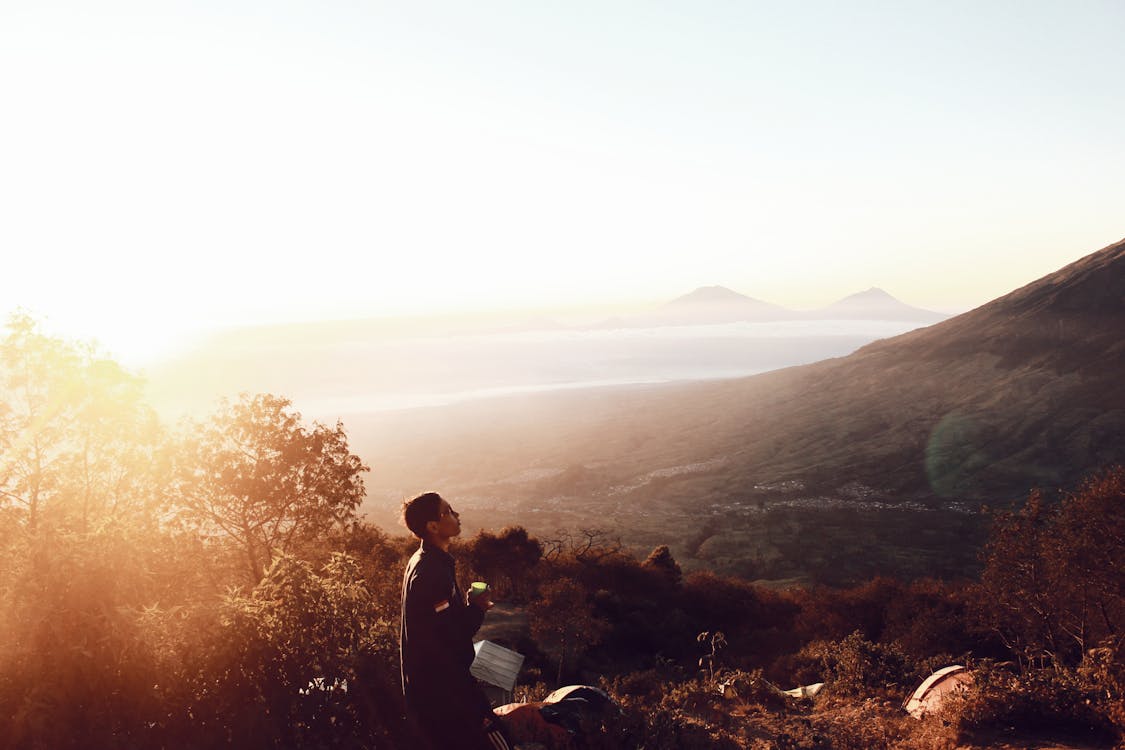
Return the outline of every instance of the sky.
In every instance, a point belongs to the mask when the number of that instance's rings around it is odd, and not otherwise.
[[[626,1],[574,2],[182,1],[0,0],[0,314],[23,308],[67,335],[95,338],[130,362],[152,357],[212,326],[465,311],[654,304],[714,283],[774,303],[807,310],[875,285],[913,305],[954,313],[982,304],[1125,236],[1125,6],[1116,0],[881,2]]]

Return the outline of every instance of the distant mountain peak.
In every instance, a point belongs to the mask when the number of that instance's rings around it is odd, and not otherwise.
[[[944,319],[948,316],[908,305],[879,287],[871,287],[866,290],[845,297],[819,311],[829,317],[870,317],[878,319],[915,319],[920,321],[935,322]]]
[[[662,304],[658,308],[629,319],[626,324],[634,326],[698,325],[747,321],[772,321],[793,319],[797,315],[785,308],[743,295],[723,286],[713,285],[698,288],[689,293]]]
[[[876,287],[870,287],[867,290],[850,295],[840,301],[853,300],[860,300],[869,301],[882,300],[898,302],[897,298],[880,288]]]
[[[740,302],[761,302],[722,286],[714,285],[700,287],[687,294],[677,298],[668,303],[669,305],[690,304],[710,304]]]

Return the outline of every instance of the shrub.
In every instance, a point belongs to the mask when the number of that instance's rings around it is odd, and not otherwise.
[[[893,694],[898,695],[909,689],[920,677],[918,668],[912,664],[895,644],[872,643],[856,631],[841,641],[831,642],[815,642],[805,647],[799,655],[809,662],[818,663],[823,680],[830,685],[833,692],[839,695],[868,696]]]
[[[395,635],[390,625],[378,618],[354,559],[336,553],[319,572],[306,562],[286,555],[277,558],[262,581],[248,594],[230,594],[213,621],[200,655],[187,662],[183,686],[192,698],[186,725],[201,745],[234,744],[245,747],[317,747],[327,743],[337,747],[362,747],[396,729],[399,691],[395,681]]]
[[[144,747],[145,726],[159,715],[162,707],[151,686],[163,678],[144,639],[135,601],[146,580],[136,571],[144,563],[133,538],[118,529],[110,528],[92,535],[44,530],[20,536],[15,543],[3,550],[7,564],[0,573],[3,606],[0,624],[0,745],[13,748]]]
[[[663,748],[676,748],[680,750],[736,750],[741,746],[730,732],[718,725],[729,716],[725,707],[715,705],[719,697],[706,681],[691,680],[683,683],[664,685],[658,700],[649,697],[639,698],[615,692],[611,686],[607,686],[622,710],[622,716],[615,729],[589,745],[592,750]]]
[[[905,723],[909,719],[896,714],[887,716],[887,706],[881,701],[869,698],[861,702],[840,703],[815,715],[812,722],[815,734],[824,747],[834,750],[886,750],[903,746],[903,741],[911,727]]]
[[[1098,703],[1098,696],[1075,671],[1060,669],[1037,669],[1018,675],[984,664],[974,669],[974,686],[961,697],[951,702],[947,713],[960,733],[967,737],[1000,733],[1019,735],[1045,734],[1059,735],[1097,742],[1113,740],[1119,733]]]

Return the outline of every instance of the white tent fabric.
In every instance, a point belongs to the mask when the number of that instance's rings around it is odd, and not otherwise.
[[[903,704],[902,708],[919,720],[926,714],[938,709],[942,703],[950,694],[965,690],[972,681],[972,675],[964,665],[951,665],[935,672],[924,680]]]
[[[802,686],[789,690],[779,691],[788,696],[800,699],[815,697],[824,686],[824,682],[820,682]]]

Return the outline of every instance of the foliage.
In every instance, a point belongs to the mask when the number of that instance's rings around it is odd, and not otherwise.
[[[580,584],[570,579],[560,579],[540,586],[540,598],[530,605],[529,614],[532,636],[559,661],[556,684],[561,685],[564,667],[568,658],[579,656],[587,649],[600,641],[607,629],[607,624],[595,616],[593,608],[588,601],[586,592]]]
[[[588,565],[594,565],[626,556],[620,538],[613,537],[606,529],[583,527],[574,532],[565,529],[558,536],[543,541],[544,557],[549,561],[570,561]]]
[[[726,638],[721,631],[709,632],[705,631],[698,634],[696,639],[704,648],[704,654],[697,663],[701,669],[705,669],[710,679],[714,680],[718,659],[719,652],[727,646]]]
[[[239,728],[245,735],[234,739],[240,744],[251,742],[260,747],[312,747],[330,736],[339,744],[361,746],[370,727],[365,728],[355,693],[378,686],[365,685],[360,675],[362,662],[371,655],[381,655],[387,672],[395,652],[395,632],[389,623],[379,619],[361,577],[355,559],[336,553],[319,573],[308,563],[286,555],[278,556],[263,579],[249,594],[234,592],[225,599],[195,693],[207,699],[196,706],[202,725]]]
[[[912,689],[924,675],[920,675],[918,669],[895,644],[869,642],[858,630],[840,641],[817,641],[806,646],[800,654],[819,665],[823,679],[835,694],[854,696],[868,696],[899,695]]]
[[[970,615],[970,599],[966,592],[968,586],[963,582],[947,582],[925,579],[904,584],[888,603],[884,613],[884,622],[879,640],[893,641],[911,658],[922,661],[950,654],[958,655],[973,652],[982,656],[999,655],[998,646],[987,633],[982,633]],[[952,662],[947,659],[942,667]]]
[[[1105,742],[1114,739],[1119,733],[1103,710],[1099,710],[1097,689],[1072,670],[1032,669],[1017,675],[985,663],[974,668],[974,686],[959,700],[952,703],[949,714],[958,731],[965,736],[986,736],[998,734],[1068,736],[1086,741]]]
[[[411,554],[418,541],[412,536],[407,540],[391,537],[379,528],[363,521],[358,521],[346,528],[331,531],[327,539],[301,550],[308,559],[321,559],[325,563],[334,550],[340,550],[348,554],[360,566],[362,575],[379,618],[392,623],[399,615],[401,588],[401,568],[403,559]],[[403,541],[409,544],[404,548]]]
[[[72,343],[43,333],[36,322],[26,315],[14,315],[7,325],[8,333],[0,342],[0,506],[16,510],[16,518],[32,532],[44,521],[53,527],[87,531],[97,524],[130,515],[135,519],[150,517],[160,499],[155,488],[160,467],[158,447],[163,436],[152,409],[143,402],[141,381],[91,346]]]
[[[898,711],[889,711],[887,703],[874,697],[860,700],[837,701],[825,700],[811,716],[810,724],[814,740],[819,740],[818,745],[834,750],[917,750],[933,746],[914,719]],[[952,750],[952,743],[947,744],[939,739],[937,747]]]
[[[1018,511],[997,514],[993,534],[985,550],[986,565],[977,588],[977,611],[983,624],[997,634],[1025,668],[1048,665],[1075,667],[1089,648],[1108,638],[1119,648],[1125,639],[1121,624],[1125,619],[1125,468],[1116,467],[1088,479],[1077,493],[1065,497],[1060,505],[1048,505],[1036,491]]]
[[[522,600],[526,594],[529,578],[543,555],[542,545],[522,527],[510,526],[495,534],[483,530],[467,543],[466,555],[470,566],[482,579],[491,583],[497,597]]]
[[[823,586],[796,591],[793,596],[801,608],[801,615],[797,620],[796,627],[806,639],[840,640],[858,630],[865,639],[880,640],[888,624],[888,610],[904,597],[906,587],[902,582],[884,577],[879,577],[862,584],[845,589],[835,589]]]
[[[1060,580],[1059,590],[1062,607],[1060,625],[1083,655],[1091,647],[1103,642],[1117,653],[1125,646],[1125,634],[1121,625],[1125,622],[1125,467],[1118,466],[1088,478],[1077,492],[1066,496],[1061,504],[1055,530],[1056,544],[1044,551],[1057,569]]]
[[[59,471],[71,446],[66,439],[71,427],[76,404],[72,395],[79,365],[79,356],[76,350],[59,339],[44,335],[30,317],[17,315],[8,322],[8,334],[0,344],[0,364],[3,368],[3,401],[0,406],[0,488],[6,501],[24,510],[26,524],[33,529],[37,527],[43,506],[57,495],[60,486]]]
[[[707,572],[697,572],[688,576],[684,582],[680,608],[695,626],[693,636],[701,630],[722,630],[731,646],[725,658],[728,666],[749,669],[768,666],[779,654],[795,650],[801,645],[796,627],[800,613],[792,599],[744,581],[720,576]]]
[[[151,687],[162,678],[141,630],[137,601],[145,595],[148,582],[136,573],[154,564],[128,529],[108,528],[89,535],[40,528],[35,532],[23,531],[2,551],[7,562],[0,573],[0,584],[5,605],[0,611],[0,717],[0,734],[12,748],[47,748],[140,746],[146,722],[162,708]]]
[[[603,685],[619,704],[623,714],[617,728],[617,744],[604,747],[631,748],[681,748],[685,750],[734,750],[741,746],[735,737],[723,728],[725,709],[709,683],[697,680],[683,682],[657,684],[655,693],[640,699],[621,689],[621,683],[608,683]]]
[[[670,552],[668,545],[658,545],[642,563],[642,567],[648,568],[658,572],[664,576],[670,584],[676,585],[682,581],[682,570]]]
[[[250,583],[258,582],[277,554],[352,521],[365,491],[361,474],[369,469],[349,450],[346,435],[340,422],[333,429],[317,423],[307,430],[287,399],[269,395],[243,396],[237,403],[225,404],[206,424],[196,424],[179,446],[173,495],[186,520],[205,535],[222,537],[235,544],[243,558]]]

